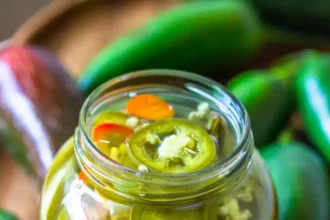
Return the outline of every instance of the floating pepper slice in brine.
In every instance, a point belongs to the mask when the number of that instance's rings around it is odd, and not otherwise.
[[[124,143],[126,139],[134,133],[133,130],[125,126],[111,123],[105,123],[97,126],[93,129],[93,133],[92,136],[93,140],[101,152],[102,152],[107,155],[112,159],[118,162],[120,162],[119,153],[120,155],[120,146]]]
[[[151,120],[160,120],[169,118],[173,117],[174,113],[174,110],[172,106],[168,103],[162,99],[156,96],[149,94],[142,94],[136,96],[130,100],[127,104],[126,108],[129,113],[133,115],[144,119]]]
[[[121,125],[126,125],[127,120],[129,117],[128,115],[121,112],[109,111],[104,111],[97,115],[97,116],[94,120],[94,126],[96,126],[100,124],[109,123],[111,123]]]
[[[112,146],[119,146],[120,144],[124,142],[127,137],[133,134],[133,130],[125,126],[111,123],[106,123],[98,125],[94,130],[93,133],[93,140],[99,142],[103,141],[108,143]]]
[[[137,131],[128,141],[129,151],[129,155],[133,162],[144,165],[153,170],[165,173],[180,173],[193,172],[204,168],[210,165],[214,162],[216,155],[216,146],[213,140],[205,130],[192,122],[182,119],[172,118],[151,124]]]

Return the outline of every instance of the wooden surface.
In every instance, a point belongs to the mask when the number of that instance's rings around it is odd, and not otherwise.
[[[39,10],[45,5],[51,1],[52,0],[30,0],[26,1],[18,0],[12,0],[8,1],[4,0],[5,1],[1,1],[0,12],[1,17],[0,22],[0,40],[8,39],[15,30],[27,19],[31,16],[38,10]]]
[[[88,1],[70,0],[57,0],[44,9],[35,16],[29,20],[16,32],[12,38],[13,44],[33,44],[45,47],[54,53],[72,74],[77,77],[94,55],[107,44],[122,34],[130,31],[140,26],[153,16],[176,3],[175,0],[154,1],[150,0],[131,1],[127,0],[92,0]],[[0,188],[2,196],[0,198],[0,206],[7,208],[15,213],[24,220],[29,220],[38,219],[38,211],[39,187],[20,169],[9,158],[6,154],[0,151],[0,159],[2,163],[0,170],[1,181]],[[299,46],[286,46],[275,44],[266,47],[262,49],[256,59],[250,62],[227,71],[218,73],[215,78],[222,83],[231,76],[239,71],[251,68],[265,67],[277,58],[283,54],[300,49]]]
[[[50,49],[68,69],[72,73],[76,76],[82,71],[92,57],[107,44],[122,34],[130,31],[140,26],[153,16],[163,10],[172,6],[177,1],[173,0],[152,1],[148,0],[131,1],[127,0],[116,1],[112,0],[74,1],[60,0],[53,3],[42,12],[22,26],[13,37],[13,42],[17,44],[24,43],[36,44]]]

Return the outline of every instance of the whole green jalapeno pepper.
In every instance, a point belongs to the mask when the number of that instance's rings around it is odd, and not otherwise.
[[[261,149],[261,154],[265,162],[273,180],[274,186],[277,192],[278,206],[279,211],[278,216],[278,220],[297,219],[312,219],[325,220],[329,219],[329,178],[325,164],[321,157],[314,151],[304,144],[296,142],[287,142],[285,143],[276,143],[266,146]]]
[[[0,209],[0,220],[18,220],[18,218],[11,213],[1,208]]]
[[[302,66],[298,74],[296,82],[296,93],[299,111],[303,120],[307,135],[313,143],[330,163],[330,84],[329,86],[330,78],[330,55],[322,54],[315,52],[311,52],[304,57]]]
[[[290,80],[288,78],[282,79],[273,74],[269,71],[265,70],[252,70],[243,73],[232,79],[228,84],[229,89],[243,104],[247,110],[250,117],[253,132],[255,140],[256,146],[260,147],[275,139],[280,132],[285,127],[293,108],[292,99],[292,91],[287,87],[286,80]]]
[[[251,57],[251,56],[262,43],[261,25],[255,11],[243,2],[235,1],[215,1],[206,3],[202,2],[189,3],[180,5],[168,11],[152,20],[147,24],[136,32],[122,37],[102,50],[90,63],[85,70],[78,81],[80,88],[86,92],[90,92],[100,84],[112,78],[127,72],[144,69],[157,68],[168,68],[185,70],[195,72],[211,72],[220,68],[239,63]]]

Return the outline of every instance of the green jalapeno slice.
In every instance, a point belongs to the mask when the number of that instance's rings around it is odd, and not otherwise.
[[[165,173],[183,173],[196,171],[204,168],[210,165],[214,162],[216,155],[216,147],[215,143],[209,134],[201,127],[190,121],[182,119],[172,118],[151,124],[137,131],[128,141],[130,159],[135,162],[146,166],[152,170]]]
[[[93,124],[94,126],[105,123],[111,123],[121,125],[126,125],[126,122],[129,117],[130,116],[121,112],[112,111],[108,110],[109,111],[104,111],[97,115],[95,119]]]

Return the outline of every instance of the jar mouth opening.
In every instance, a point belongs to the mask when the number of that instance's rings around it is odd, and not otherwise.
[[[248,147],[247,143],[250,137],[250,121],[247,112],[239,100],[235,97],[222,85],[213,80],[193,73],[169,69],[152,69],[148,70],[144,70],[128,73],[117,77],[102,84],[91,93],[85,101],[80,112],[79,121],[80,132],[83,138],[87,143],[89,149],[94,155],[98,155],[94,160],[107,167],[115,168],[130,175],[137,176],[143,176],[144,178],[171,179],[172,182],[175,179],[181,179],[187,177],[196,177],[200,178],[210,175],[210,176],[219,175],[226,175],[235,165],[231,166],[232,163],[238,164],[246,155],[246,148]],[[106,89],[114,86],[124,81],[146,76],[150,76],[154,77],[161,76],[170,76],[175,77],[180,76],[180,78],[188,79],[202,84],[216,91],[220,91],[229,98],[232,102],[236,104],[237,111],[240,113],[242,127],[240,137],[236,144],[236,146],[230,154],[225,158],[206,168],[197,171],[185,173],[173,173],[175,174],[150,172],[147,173],[132,169],[121,164],[113,160],[100,151],[91,139],[87,131],[86,115],[89,113],[88,110],[93,100]],[[120,89],[120,87],[113,89],[115,90]]]

